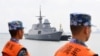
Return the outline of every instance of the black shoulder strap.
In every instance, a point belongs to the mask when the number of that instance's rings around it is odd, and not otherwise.
[[[22,48],[18,53],[17,56],[23,56],[27,55],[27,49],[26,48]]]
[[[94,54],[93,56],[100,56],[98,54]]]

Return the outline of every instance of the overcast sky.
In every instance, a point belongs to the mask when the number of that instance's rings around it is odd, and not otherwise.
[[[86,13],[91,15],[92,17],[92,24],[96,25],[96,27],[93,27],[93,31],[98,30],[96,29],[100,29],[100,18],[99,20],[100,16],[99,18],[100,14],[100,0],[0,0],[0,33],[8,33],[8,22],[11,21],[15,20],[19,20],[23,22],[25,27],[25,33],[29,32],[28,31],[32,26],[32,24],[34,24],[38,23],[38,19],[39,18],[35,17],[39,15],[40,6],[41,4],[42,15],[45,16],[43,19],[44,22],[44,19],[48,19],[51,23],[52,28],[53,27],[56,27],[58,31],[59,29],[59,25],[62,24],[63,30],[66,32],[70,32],[69,24],[70,22],[69,14],[74,12],[78,13],[76,12],[81,13]]]

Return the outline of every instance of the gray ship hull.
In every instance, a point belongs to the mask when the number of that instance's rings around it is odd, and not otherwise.
[[[63,32],[54,32],[56,33],[44,34],[32,35],[25,34],[25,38],[27,39],[36,40],[40,40],[53,41],[60,41],[62,33]]]

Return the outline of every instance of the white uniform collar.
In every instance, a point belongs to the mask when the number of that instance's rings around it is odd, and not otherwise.
[[[69,41],[75,43],[85,46],[87,45],[83,42],[74,38],[73,38]]]
[[[19,41],[19,40],[13,37],[13,38],[10,39],[10,40],[18,43]]]

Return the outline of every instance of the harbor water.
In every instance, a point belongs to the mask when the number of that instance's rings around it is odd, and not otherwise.
[[[31,56],[54,56],[54,54],[56,51],[58,49],[63,45],[69,41],[46,41],[32,40],[28,40],[24,38],[21,40],[20,39],[20,43],[27,48]],[[100,33],[92,33],[88,42],[86,42],[87,46],[92,50],[100,55]],[[1,54],[3,48],[6,43],[10,38],[10,35],[8,34],[2,34],[1,32],[0,37],[0,56],[2,56],[2,52]]]

